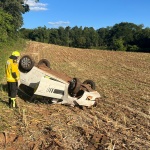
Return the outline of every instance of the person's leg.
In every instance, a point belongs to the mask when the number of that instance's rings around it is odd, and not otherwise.
[[[8,99],[9,103],[8,103],[10,107],[11,103],[11,83],[9,82],[7,82],[8,94]]]
[[[16,82],[16,97],[18,93],[18,82]]]
[[[16,98],[17,90],[17,86],[16,82],[11,82],[9,83],[10,93],[10,97],[11,101],[10,105],[11,109],[12,107],[16,107]]]

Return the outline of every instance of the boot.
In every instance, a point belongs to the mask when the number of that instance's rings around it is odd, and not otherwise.
[[[11,108],[15,108],[16,106],[16,101],[15,103],[16,98],[11,98],[10,107]]]
[[[9,103],[9,108],[13,108],[13,101],[11,99]]]
[[[14,99],[13,101],[13,108],[17,107],[16,106],[16,103]]]

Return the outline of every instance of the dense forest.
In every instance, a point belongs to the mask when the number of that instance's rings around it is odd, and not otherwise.
[[[89,49],[93,48],[96,49],[117,50],[123,51],[150,52],[150,28],[146,28],[145,29],[143,25],[138,25],[131,23],[126,22],[122,22],[118,24],[116,24],[112,27],[102,28],[96,30],[92,27],[83,27],[85,28],[74,26],[76,27],[70,28],[69,26],[64,28],[62,27],[57,28],[59,29],[53,28],[39,27],[35,29],[24,29],[24,28],[20,30],[22,37],[28,39],[40,42],[48,43],[72,47],[85,48]]]
[[[71,28],[72,27],[47,28],[46,26],[42,27],[38,27],[34,29],[29,29],[21,28],[23,24],[23,19],[22,15],[30,10],[29,6],[23,2],[25,0],[0,0],[0,35],[1,33],[0,41],[0,45],[5,42],[10,41],[8,40],[12,39],[16,40],[18,38],[22,38],[40,42],[72,47],[90,49],[97,49],[121,51],[147,52],[150,52],[150,28],[148,27],[145,28],[143,24],[137,25],[133,23],[125,22],[118,23],[111,27],[109,26],[105,28],[100,28],[96,30],[92,27],[80,27],[76,26]]]

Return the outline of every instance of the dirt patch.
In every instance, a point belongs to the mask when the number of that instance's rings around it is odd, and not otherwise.
[[[27,96],[18,97],[18,104],[19,108],[15,110],[10,110],[7,105],[7,99],[6,92],[3,91],[0,102],[1,106],[0,113],[0,145],[1,149],[28,150],[30,149],[35,150],[47,150],[52,149],[63,150],[76,150],[80,149],[99,150],[109,149],[124,150],[134,150],[132,149],[147,150],[150,148],[150,130],[149,132],[150,114],[150,55],[145,53],[132,53],[91,50],[84,50],[34,42],[29,42],[25,53],[33,56],[37,62],[44,58],[49,60],[52,68],[53,69],[59,72],[63,72],[63,76],[67,81],[74,77],[78,77],[82,82],[88,79],[95,81],[97,90],[101,94],[102,98],[98,99],[97,106],[89,109],[85,107],[80,108],[61,105],[55,105],[49,104],[47,100],[39,101],[29,101]]]

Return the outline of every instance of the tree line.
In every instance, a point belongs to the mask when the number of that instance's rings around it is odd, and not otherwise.
[[[22,28],[20,31],[22,35],[23,38],[29,39],[35,41],[46,43],[48,43],[65,46],[80,48],[91,49],[101,49],[106,50],[125,51],[146,52],[150,52],[150,28],[146,28],[145,29],[143,25],[137,25],[133,23],[123,22],[122,22],[118,24],[113,25],[115,26],[105,28],[101,28],[96,30],[92,27],[78,27],[76,26],[72,28],[68,26],[69,27],[50,28],[46,28],[46,26],[33,29],[28,29]]]
[[[42,27],[38,27],[34,29],[29,29],[21,28],[23,24],[23,19],[22,15],[30,10],[30,9],[27,3],[24,3],[29,0],[1,0],[0,3],[0,45],[4,42],[6,42],[11,39],[22,38],[29,39],[35,41],[59,45],[79,48],[92,49],[114,50],[117,51],[125,51],[146,52],[150,52],[150,28],[148,27],[144,28],[144,25],[137,25],[133,23],[126,22],[122,22],[111,27],[109,26],[105,28],[100,28],[95,30],[93,27],[80,27],[76,26],[72,28],[68,26],[67,27],[51,28],[47,28],[46,26]],[[36,3],[39,0],[35,0]]]

